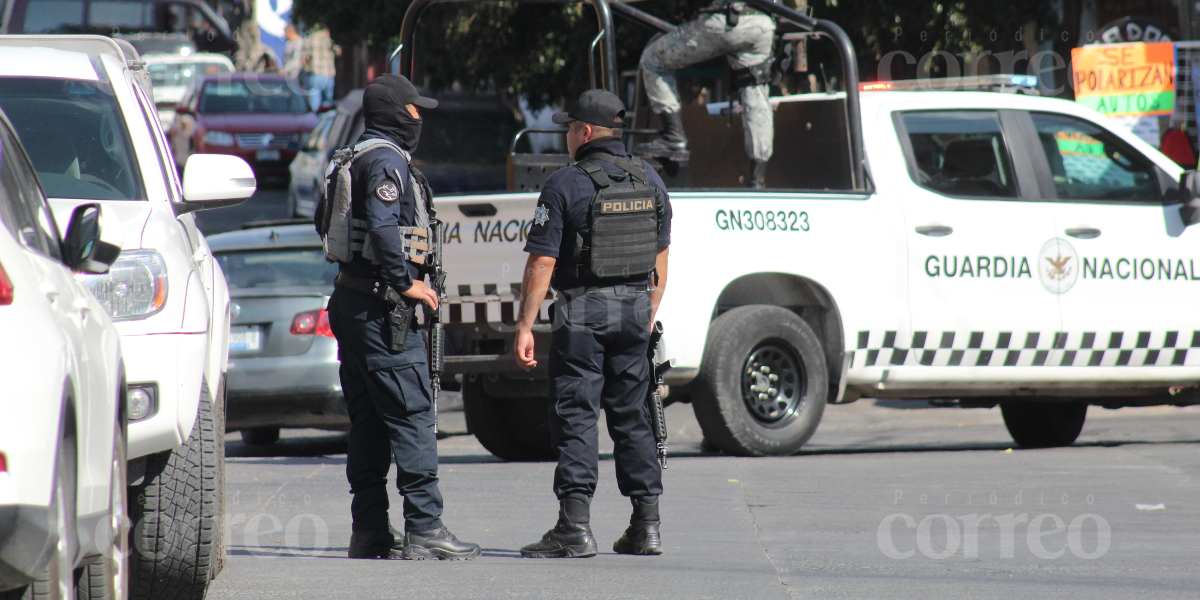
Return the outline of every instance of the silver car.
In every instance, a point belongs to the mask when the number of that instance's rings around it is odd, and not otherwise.
[[[240,230],[211,236],[207,239],[228,281],[232,299],[226,431],[241,430],[246,444],[272,444],[278,439],[280,428],[314,428],[345,431],[350,425],[340,383],[336,342],[330,329],[326,307],[339,267],[325,261],[321,243],[310,220],[249,223]]]

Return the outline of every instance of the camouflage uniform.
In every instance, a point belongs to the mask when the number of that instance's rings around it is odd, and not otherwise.
[[[742,14],[736,27],[728,27],[723,12],[703,13],[697,18],[682,25],[648,45],[641,56],[641,66],[644,71],[646,90],[655,113],[679,112],[680,105],[674,74],[675,70],[720,56],[725,55],[733,68],[746,67],[762,63],[770,58],[775,24],[770,16],[762,14]],[[741,87],[741,101],[746,152],[752,160],[768,161],[773,151],[773,113],[768,102],[769,85]],[[718,10],[726,4],[726,0],[719,0],[711,7]]]

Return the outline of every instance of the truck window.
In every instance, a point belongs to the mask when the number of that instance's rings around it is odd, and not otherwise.
[[[998,116],[995,111],[927,111],[902,113],[901,118],[908,142],[906,149],[911,174],[918,185],[941,194],[954,197],[981,198],[1016,198],[1018,193],[1008,148],[1005,142]]]
[[[1036,112],[1031,114],[1039,140],[1051,173],[1058,200],[1090,200],[1159,203],[1154,167],[1150,161],[1109,131],[1081,119],[1062,115]]]
[[[132,2],[127,0],[114,1],[110,0],[93,0],[90,4],[88,19],[91,30],[100,34],[107,35],[155,30],[155,4],[151,1]]]
[[[43,33],[63,34],[72,33],[80,33],[83,29],[83,0],[30,0],[26,6],[24,24],[22,33],[30,34]]]

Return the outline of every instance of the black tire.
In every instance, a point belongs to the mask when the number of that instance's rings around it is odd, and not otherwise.
[[[114,436],[113,463],[109,520],[110,545],[108,552],[78,570],[75,586],[76,600],[124,600],[128,598],[129,524],[127,496],[127,431],[123,416],[125,409],[121,402],[122,420],[116,424]]]
[[[700,372],[692,387],[693,409],[706,439],[719,449],[738,456],[788,455],[797,452],[816,430],[822,416],[828,393],[828,373],[821,342],[811,327],[795,313],[777,306],[755,305],[736,308],[721,315],[711,323]],[[775,365],[775,373],[771,372],[770,365]]]
[[[219,512],[222,507],[221,447],[224,439],[217,428],[218,416],[206,383],[202,381],[199,413],[192,432],[185,444],[172,451],[147,456],[144,484],[130,488],[130,513],[134,523],[131,535],[134,549],[130,558],[130,598],[142,600],[202,600],[219,561],[216,552],[220,546]]]
[[[474,381],[464,381],[462,393],[465,415],[469,429],[489,452],[502,459],[510,461],[548,461],[556,459],[550,433],[548,402],[548,394],[539,397],[499,398],[487,394],[483,380],[480,376]]]
[[[1042,448],[1066,446],[1070,445],[1078,438],[1086,419],[1088,404],[1082,401],[1020,401],[1001,403],[1001,412],[1008,430],[1014,441],[1023,448]]]
[[[261,427],[257,428],[241,430],[243,442],[250,445],[271,445],[276,443],[280,437],[280,428],[276,427]]]

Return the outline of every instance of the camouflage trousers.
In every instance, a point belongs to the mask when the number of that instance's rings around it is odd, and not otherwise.
[[[644,73],[646,90],[654,111],[658,113],[680,111],[680,103],[674,74],[675,70],[720,56],[726,56],[733,68],[756,65],[770,58],[775,24],[770,16],[758,14],[741,16],[736,27],[728,27],[724,14],[705,14],[682,25],[648,45],[642,54],[640,63]],[[773,113],[768,102],[769,85],[742,87],[740,92],[746,153],[750,158],[765,161],[771,157],[773,150]]]

